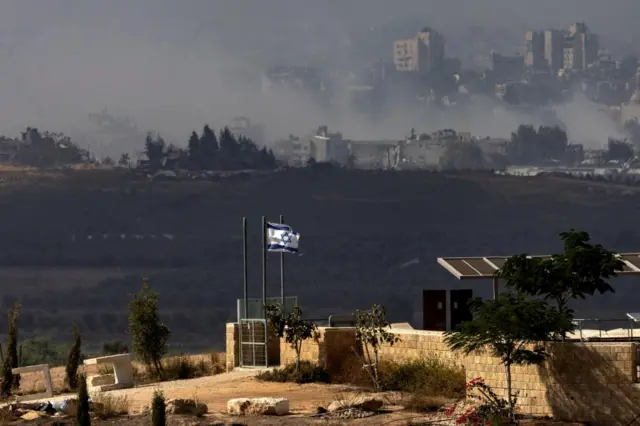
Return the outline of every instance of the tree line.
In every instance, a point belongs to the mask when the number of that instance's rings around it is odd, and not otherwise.
[[[237,170],[260,169],[272,169],[276,167],[276,160],[273,151],[264,147],[260,148],[250,139],[241,135],[234,135],[228,127],[223,128],[217,137],[209,125],[205,125],[200,136],[194,130],[189,139],[186,149],[179,148],[172,144],[167,144],[160,135],[148,134],[145,141],[145,153],[148,159],[150,168],[155,170],[166,169],[209,170]]]
[[[452,142],[448,144],[440,161],[440,168],[446,170],[461,170],[500,169],[510,165],[532,165],[553,164],[569,166],[580,164],[585,158],[585,152],[582,144],[569,144],[566,131],[557,126],[543,126],[521,125],[512,134],[503,153],[485,154],[477,143],[460,141]],[[623,163],[634,158],[634,145],[630,141],[610,138],[607,143],[607,147],[599,158],[599,162],[609,162],[613,161]]]

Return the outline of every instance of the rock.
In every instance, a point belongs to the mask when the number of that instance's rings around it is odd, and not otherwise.
[[[351,409],[351,408],[364,411],[375,412],[379,410],[383,406],[383,401],[377,397],[371,396],[361,396],[353,399],[347,400],[337,400],[331,403],[327,409],[330,413],[342,410]]]
[[[38,418],[46,416],[46,413],[41,411],[29,411],[21,416],[20,417],[21,419],[29,421],[38,419]]]
[[[323,407],[318,407],[316,410],[316,414],[318,415],[327,413],[329,411]]]
[[[236,398],[228,401],[227,406],[227,413],[233,415],[274,415],[279,416],[289,414],[289,400],[285,398]]]
[[[193,415],[198,417],[202,416],[207,413],[208,409],[207,405],[196,401],[192,399],[173,399],[166,402],[166,404],[168,413],[181,415]]]

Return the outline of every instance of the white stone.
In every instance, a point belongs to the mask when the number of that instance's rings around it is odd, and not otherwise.
[[[19,401],[33,400],[37,399],[50,398],[53,396],[53,388],[52,381],[48,364],[41,364],[39,365],[35,365],[15,368],[11,369],[13,374],[20,374],[36,372],[42,372],[44,377],[45,392],[36,394],[26,395],[18,397]]]
[[[290,409],[289,404],[289,400],[285,398],[236,398],[228,401],[227,406],[227,412],[231,415],[271,415],[280,416],[289,414]]]
[[[131,355],[127,353],[128,354],[122,354],[100,357],[84,360],[84,365],[112,365],[113,369],[113,381],[109,384],[103,384],[95,386],[91,386],[95,381],[96,385],[104,380],[112,380],[105,378],[98,378],[101,376],[94,376],[89,383],[89,391],[106,391],[118,389],[130,388],[134,387],[133,378],[133,369],[131,359]],[[108,376],[112,375],[104,375]]]

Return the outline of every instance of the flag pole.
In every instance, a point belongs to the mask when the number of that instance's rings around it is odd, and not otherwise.
[[[247,221],[246,217],[242,217],[243,239],[243,276],[244,280],[243,284],[244,310],[244,318],[248,318],[249,314],[248,313],[248,261],[247,238]]]
[[[266,319],[266,304],[267,282],[267,249],[266,242],[267,238],[266,231],[266,217],[262,215],[262,228],[261,232],[262,238],[262,250],[263,254],[262,265],[262,299],[263,311]]]
[[[284,259],[284,254],[283,250],[280,254],[280,267],[281,271],[280,284],[281,302],[283,311],[286,311],[285,300],[285,286],[284,282],[285,282]],[[284,224],[284,219],[283,215],[280,215],[280,224]]]

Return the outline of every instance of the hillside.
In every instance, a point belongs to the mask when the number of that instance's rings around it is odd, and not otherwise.
[[[640,188],[551,177],[523,178],[488,175],[451,175],[423,172],[289,171],[259,176],[242,175],[211,182],[132,182],[128,174],[116,171],[95,170],[58,173],[0,172],[0,258],[3,308],[17,295],[24,301],[23,333],[47,335],[58,340],[68,339],[72,323],[79,323],[88,341],[98,343],[109,338],[126,338],[126,306],[130,293],[138,289],[141,276],[148,276],[161,297],[161,309],[174,332],[173,341],[177,348],[203,348],[222,345],[223,323],[235,317],[235,299],[242,296],[241,216],[248,216],[250,236],[250,296],[261,297],[260,219],[263,214],[275,221],[280,213],[301,235],[302,256],[286,256],[287,294],[298,295],[306,315],[321,317],[365,307],[375,302],[387,305],[392,320],[409,320],[420,308],[421,289],[453,286],[478,288],[478,294],[489,294],[490,284],[458,282],[436,264],[436,256],[508,254],[516,252],[545,253],[559,249],[557,233],[570,228],[586,230],[607,247],[622,251],[640,251],[640,235],[637,227],[640,208]],[[617,294],[591,303],[600,310],[637,310],[636,302],[628,297],[632,284],[619,279]],[[269,269],[269,295],[279,296],[279,260],[275,255]],[[584,315],[593,313],[582,306]]]

